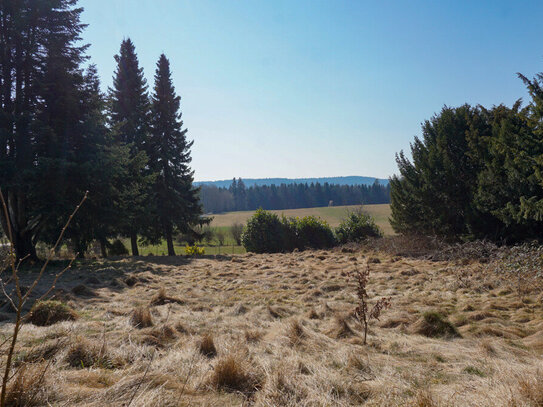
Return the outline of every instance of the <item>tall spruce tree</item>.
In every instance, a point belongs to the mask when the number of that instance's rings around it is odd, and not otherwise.
[[[80,21],[81,8],[76,8],[76,0],[52,0],[48,1],[20,0],[21,1],[0,1],[0,185],[7,203],[9,216],[0,213],[0,219],[5,232],[10,225],[17,258],[36,258],[35,245],[47,227],[58,222],[58,208],[73,198],[65,194],[64,182],[68,174],[68,169],[73,169],[73,153],[81,133],[80,125],[85,119],[81,112],[81,92],[85,82],[80,66],[85,59],[85,46],[80,44],[80,34],[85,27]]]
[[[202,211],[199,198],[199,189],[193,187],[193,172],[189,166],[191,161],[190,149],[194,142],[188,142],[186,137],[187,129],[183,129],[182,115],[180,109],[180,96],[177,96],[172,82],[169,61],[163,53],[158,60],[155,76],[154,92],[152,96],[151,135],[149,142],[150,166],[157,175],[154,185],[154,194],[153,199],[155,203],[157,222],[161,229],[161,233],[167,241],[168,255],[175,255],[173,243],[173,235],[176,230],[182,233],[186,233],[190,231],[192,225],[198,224]]]
[[[123,210],[119,214],[122,218],[121,233],[130,237],[132,253],[134,256],[139,255],[138,244],[138,235],[147,232],[150,219],[148,204],[148,192],[153,176],[146,164],[148,159],[146,152],[149,148],[148,143],[149,131],[150,107],[147,84],[144,77],[143,68],[140,67],[133,42],[128,38],[122,41],[119,54],[115,56],[117,67],[113,80],[113,87],[109,89],[109,123],[114,139],[120,146],[128,146],[131,152],[127,175],[126,184],[132,186],[126,190]]]

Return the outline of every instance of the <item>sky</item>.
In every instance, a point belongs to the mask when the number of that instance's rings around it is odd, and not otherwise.
[[[104,90],[111,86],[115,65],[114,57],[123,38],[132,38],[151,90],[157,61],[162,52],[169,58],[176,92],[182,97],[181,108],[189,139],[194,140],[192,155],[196,181],[241,178],[290,177],[321,177],[359,175],[386,178],[397,172],[395,154],[401,150],[408,151],[410,143],[420,132],[421,123],[441,110],[444,105],[457,106],[466,103],[490,106],[502,103],[510,105],[519,98],[528,99],[524,85],[515,74],[520,72],[530,77],[543,70],[543,1],[371,0],[81,0],[83,22],[89,24],[82,39],[91,45],[87,53],[97,66]]]

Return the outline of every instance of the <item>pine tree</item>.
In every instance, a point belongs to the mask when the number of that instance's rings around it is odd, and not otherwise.
[[[193,172],[189,166],[191,161],[190,149],[194,142],[188,142],[186,137],[187,129],[183,129],[183,123],[180,110],[180,96],[177,96],[172,82],[169,61],[163,53],[159,59],[156,70],[154,91],[152,97],[152,106],[151,135],[149,142],[150,166],[158,174],[154,184],[154,199],[157,219],[163,235],[167,241],[168,255],[175,255],[173,243],[173,235],[175,230],[184,233],[189,232],[191,227],[199,222],[202,211],[199,200],[199,189],[193,187]]]
[[[152,173],[146,170],[149,130],[150,108],[147,83],[144,77],[143,68],[139,67],[139,63],[133,42],[128,38],[122,41],[119,54],[115,56],[117,67],[113,80],[113,87],[109,89],[109,124],[115,140],[120,146],[129,146],[131,153],[131,162],[128,166],[126,184],[132,186],[126,192],[124,201],[127,203],[120,215],[124,222],[120,229],[121,233],[130,236],[132,253],[135,257],[139,254],[138,247],[138,235],[148,230],[150,215],[148,205],[148,188],[152,181]]]
[[[79,66],[85,59],[85,45],[79,45],[80,35],[85,26],[79,22],[82,9],[75,8],[76,0],[55,0],[47,1],[22,0],[21,1],[0,1],[0,185],[8,206],[9,220],[1,213],[0,218],[4,231],[10,224],[17,258],[36,258],[35,245],[48,225],[57,221],[57,208],[69,200],[62,186],[72,161],[81,118],[80,93],[84,80]]]

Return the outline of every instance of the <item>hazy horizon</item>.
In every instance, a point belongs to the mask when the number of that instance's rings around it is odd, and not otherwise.
[[[530,77],[543,69],[543,51],[539,44],[543,4],[531,2],[519,7],[506,1],[437,3],[416,2],[280,1],[275,2],[165,1],[83,0],[78,4],[85,8],[82,20],[90,25],[83,34],[83,40],[92,44],[87,53],[98,67],[104,91],[110,85],[121,40],[128,36],[134,41],[140,62],[151,88],[157,59],[163,51],[170,59],[176,91],[182,96],[181,107],[189,138],[195,140],[192,165],[196,181],[241,178],[298,178],[344,176],[355,173],[385,179],[396,172],[394,153],[407,149],[414,136],[420,135],[420,124],[446,105],[455,106],[468,102],[488,106],[503,103],[509,105],[528,94],[515,72],[521,72]]]

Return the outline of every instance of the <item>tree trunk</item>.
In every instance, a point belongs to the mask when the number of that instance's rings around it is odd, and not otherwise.
[[[105,239],[101,239],[99,240],[101,253],[102,258],[107,258],[107,248],[106,241]]]
[[[174,256],[176,255],[174,249],[172,234],[171,227],[167,227],[166,230],[166,238],[167,242],[168,256]]]
[[[139,256],[139,253],[137,243],[137,235],[136,233],[132,233],[130,237],[131,241],[131,244],[132,256]]]
[[[35,248],[34,244],[33,244],[31,235],[29,233],[25,234],[20,234],[13,232],[13,244],[16,256],[16,261],[19,261],[24,258],[29,261],[37,261],[38,259]]]

